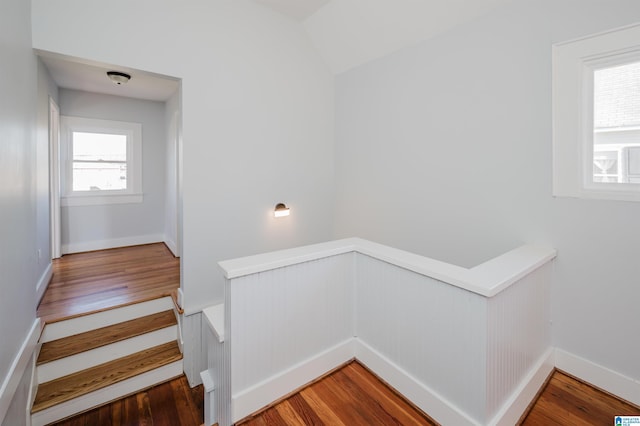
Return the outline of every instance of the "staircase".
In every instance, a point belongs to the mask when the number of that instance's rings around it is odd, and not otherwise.
[[[75,415],[181,375],[183,371],[182,354],[177,341],[178,330],[172,297],[164,297],[145,302],[117,308],[46,325],[40,339],[41,347],[36,364],[37,391],[31,412],[32,426],[42,426]]]

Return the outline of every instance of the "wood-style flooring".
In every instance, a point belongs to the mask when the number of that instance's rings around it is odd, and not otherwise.
[[[387,386],[360,364],[354,361],[282,401],[247,420],[237,423],[242,426],[291,425],[323,425],[338,426],[365,425],[369,426],[380,425],[436,425],[433,421]]]
[[[53,277],[41,301],[37,311],[37,316],[49,323],[89,313],[140,302],[163,296],[168,296],[180,286],[180,260],[174,256],[163,243],[152,244],[65,255],[53,261]]]
[[[53,424],[57,426],[135,426],[142,425],[165,426],[200,426],[203,421],[203,389],[202,385],[190,389],[185,375],[171,381],[158,385],[146,390],[60,422]]]
[[[358,363],[353,362],[261,412],[238,423],[238,426],[263,426],[338,425],[361,426],[378,425],[437,425]],[[203,422],[203,386],[189,389],[186,378],[182,377],[56,424],[60,426],[94,426],[173,425],[196,426]],[[523,426],[588,426],[613,425],[614,415],[640,415],[640,408],[636,407],[571,377],[560,371],[555,371],[522,423]]]
[[[614,416],[640,416],[640,407],[634,406],[609,394],[599,390],[560,371],[555,371],[522,423],[523,426],[530,426],[581,425],[587,426],[614,425]]]

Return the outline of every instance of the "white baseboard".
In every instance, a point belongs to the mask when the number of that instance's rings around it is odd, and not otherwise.
[[[234,423],[274,402],[341,365],[353,359],[355,339],[351,338],[317,355],[255,385],[232,396],[232,418]]]
[[[516,424],[536,396],[548,377],[554,368],[554,350],[551,346],[539,359],[536,364],[527,375],[509,398],[505,402],[503,406],[489,423],[489,425],[503,426],[508,426]]]
[[[164,242],[164,235],[160,234],[154,234],[150,235],[144,235],[120,238],[113,239],[92,241],[73,243],[63,244],[61,248],[62,254],[66,254],[83,252],[130,246],[155,243]]]
[[[36,289],[36,297],[39,303],[40,302],[48,286],[53,274],[52,267],[52,263],[51,260],[43,272],[37,284]]]
[[[14,395],[20,383],[28,365],[36,349],[41,330],[41,322],[39,318],[35,318],[31,328],[28,333],[10,367],[5,378],[0,387],[0,422],[1,424],[11,404]]]
[[[166,238],[166,235],[164,241],[165,244],[169,249],[175,257],[180,257],[179,251],[177,245],[172,239]]]
[[[414,404],[420,408],[436,421],[444,425],[476,425],[480,424],[450,402],[443,398],[431,389],[415,379],[408,373],[358,338],[356,342],[356,359],[372,371]]]
[[[560,349],[556,348],[555,353],[555,364],[557,368],[610,393],[637,405],[640,405],[640,380],[635,380],[602,366]]]

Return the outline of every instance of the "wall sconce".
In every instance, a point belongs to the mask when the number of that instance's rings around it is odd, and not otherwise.
[[[286,205],[282,203],[278,203],[275,207],[274,212],[274,217],[279,218],[277,217],[282,217],[289,216],[290,212],[290,210]]]

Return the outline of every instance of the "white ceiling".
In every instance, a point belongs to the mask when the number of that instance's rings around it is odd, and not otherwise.
[[[487,12],[494,7],[513,0],[321,0],[252,0],[287,15],[294,16],[293,11],[299,11],[298,18],[308,33],[317,49],[335,74],[340,73],[442,33],[460,24],[473,19]]]
[[[40,56],[52,78],[60,88],[70,89],[156,101],[167,101],[179,87],[179,80],[173,78],[123,67],[113,67],[103,64],[77,60],[70,58],[40,52]],[[127,84],[117,85],[107,77],[106,72],[111,70],[123,72],[131,75],[131,79]]]
[[[411,45],[435,36],[485,13],[494,7],[514,0],[251,0],[256,3],[292,18],[303,26],[315,46],[334,74],[338,74]],[[173,95],[180,85],[178,79],[122,67],[118,67],[38,52],[58,87],[157,101],[165,101]],[[132,76],[130,82],[124,85],[117,86],[107,78],[106,72],[111,70],[125,72]]]
[[[287,15],[299,21],[303,21],[304,20],[313,14],[319,9],[331,0],[252,0],[255,2],[264,5],[273,9],[280,13]]]

